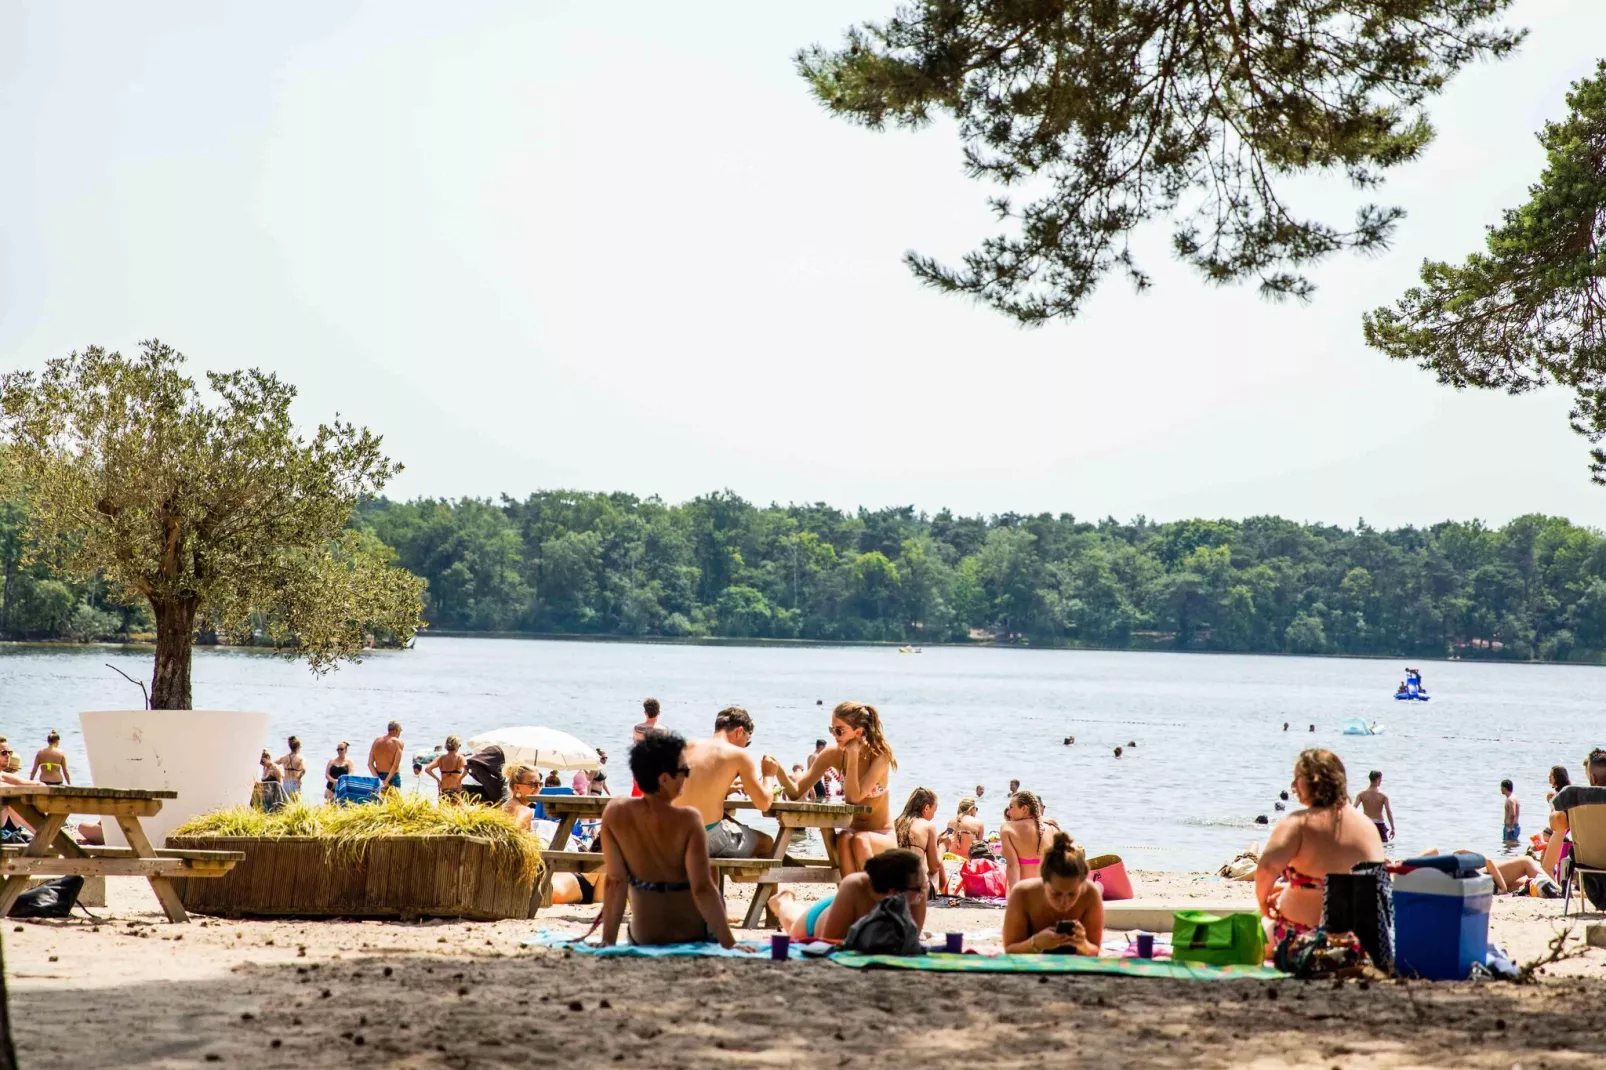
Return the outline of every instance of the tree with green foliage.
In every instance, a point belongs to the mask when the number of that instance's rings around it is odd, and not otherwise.
[[[795,58],[800,72],[830,112],[872,129],[922,127],[944,112],[957,122],[967,174],[1000,190],[989,205],[1013,231],[987,240],[956,269],[911,251],[905,259],[917,278],[942,290],[969,295],[1027,324],[1074,316],[1102,276],[1118,269],[1142,290],[1151,281],[1132,253],[1131,233],[1152,219],[1172,219],[1174,252],[1214,283],[1257,277],[1264,294],[1308,298],[1313,286],[1299,271],[1339,249],[1377,249],[1387,241],[1402,210],[1366,204],[1348,227],[1296,214],[1281,186],[1295,175],[1340,172],[1363,191],[1379,185],[1384,171],[1418,157],[1433,135],[1423,106],[1466,63],[1510,53],[1523,35],[1492,24],[1512,0],[1282,0],[1256,4],[1216,0],[914,0],[887,21],[850,28],[842,49],[806,48]],[[1025,190],[1024,205],[1006,195]]]
[[[1488,228],[1485,254],[1473,254],[1460,266],[1431,261],[1422,265],[1421,286],[1410,289],[1394,308],[1379,308],[1364,318],[1365,340],[1394,359],[1414,361],[1450,386],[1501,389],[1517,395],[1555,382],[1575,391],[1570,425],[1592,443],[1592,480],[1606,484],[1606,450],[1597,445],[1606,439],[1606,61],[1599,62],[1595,77],[1578,81],[1567,96],[1568,118],[1545,126],[1539,137],[1548,161],[1526,204],[1504,213],[1501,226]]]
[[[316,672],[361,655],[368,634],[380,630],[406,641],[420,624],[422,582],[391,563],[394,553],[371,536],[345,526],[355,508],[400,469],[381,454],[379,437],[338,419],[304,440],[289,418],[295,388],[260,370],[208,373],[212,403],[182,371],[185,357],[153,339],[134,360],[96,347],[48,362],[42,373],[16,372],[0,376],[0,429],[23,494],[30,538],[42,556],[72,578],[100,578],[123,601],[148,601],[156,628],[156,653],[149,699],[153,709],[191,709],[191,651],[200,624],[237,637],[260,627],[277,648],[306,659]]]

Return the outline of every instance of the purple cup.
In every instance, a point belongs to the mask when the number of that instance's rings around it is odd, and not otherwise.
[[[789,953],[790,938],[788,934],[778,933],[771,936],[771,956],[773,960],[784,961],[788,959]]]
[[[1137,953],[1138,957],[1144,959],[1152,959],[1154,955],[1154,934],[1147,932],[1139,932],[1136,937]]]
[[[945,934],[945,952],[953,954],[959,954],[963,952],[963,946],[964,934],[961,932],[950,932]]]

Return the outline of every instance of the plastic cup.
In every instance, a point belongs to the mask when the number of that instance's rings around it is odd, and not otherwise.
[[[963,952],[963,944],[964,934],[961,932],[950,932],[945,934],[945,952],[953,954],[959,954]]]
[[[1136,939],[1138,957],[1144,959],[1152,959],[1154,955],[1154,934],[1147,932],[1138,932]]]
[[[788,959],[789,953],[790,938],[788,934],[772,934],[771,941],[771,956],[773,960],[784,961]]]

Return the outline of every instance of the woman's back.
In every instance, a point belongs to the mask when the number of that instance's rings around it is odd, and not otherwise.
[[[1038,819],[1005,820],[1000,827],[1000,839],[1006,861],[1010,861],[1012,855],[1017,867],[1014,879],[1019,880],[1038,876],[1041,859],[1052,843],[1054,829]]]

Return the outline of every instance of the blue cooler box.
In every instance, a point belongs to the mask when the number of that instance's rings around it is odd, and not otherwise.
[[[334,792],[336,805],[345,805],[376,801],[380,798],[381,784],[379,778],[348,775],[337,778]]]
[[[1395,965],[1400,974],[1434,980],[1461,980],[1469,977],[1473,964],[1486,962],[1488,947],[1488,926],[1494,886],[1491,876],[1457,877],[1437,868],[1420,868],[1392,877],[1395,924]]]

